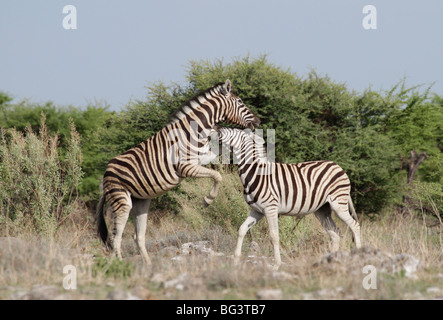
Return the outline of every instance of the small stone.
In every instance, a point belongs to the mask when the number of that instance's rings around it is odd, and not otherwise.
[[[162,283],[166,281],[166,276],[162,273],[153,273],[155,274],[151,277],[150,281],[158,283]]]
[[[30,291],[26,292],[20,292],[14,295],[13,295],[12,299],[17,300],[62,300],[69,299],[68,295],[60,293],[58,286],[51,286],[35,285]]]
[[[188,276],[187,273],[181,273],[177,278],[169,280],[164,282],[164,288],[168,289],[169,288],[174,288],[178,290],[183,290],[184,288],[184,287],[183,283],[188,280]]]
[[[173,257],[179,254],[180,252],[180,251],[177,247],[171,246],[167,246],[169,247],[162,248],[159,252],[159,254],[163,257]]]
[[[262,300],[281,300],[282,298],[282,290],[280,289],[263,289],[257,292],[257,299]]]
[[[416,277],[415,273],[418,269],[420,265],[420,260],[411,255],[403,253],[399,254],[394,257],[394,261],[398,262],[399,265],[400,263],[400,268],[404,270],[405,270],[405,276],[409,278],[414,278]]]
[[[137,286],[131,290],[131,292],[134,296],[140,298],[138,299],[147,300],[152,299],[152,295],[151,291],[146,288],[142,286]]]
[[[287,272],[283,271],[273,271],[272,273],[272,277],[278,280],[284,281],[288,281],[297,279],[299,278],[297,275],[291,274]]]
[[[135,296],[129,292],[125,291],[118,290],[114,290],[114,291],[109,292],[106,299],[109,300],[141,300],[139,297]]]
[[[441,292],[443,292],[441,291],[443,290],[438,287],[428,287],[426,290],[427,293],[432,294],[437,294]]]

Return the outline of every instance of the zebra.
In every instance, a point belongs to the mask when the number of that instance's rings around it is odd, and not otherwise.
[[[350,227],[357,248],[361,248],[360,228],[350,194],[350,181],[344,170],[337,164],[331,161],[314,161],[290,164],[273,162],[268,159],[264,147],[264,139],[251,131],[222,127],[218,127],[214,139],[218,135],[222,145],[232,147],[234,156],[238,163],[238,171],[244,190],[244,197],[251,209],[249,215],[240,227],[234,255],[237,264],[240,257],[244,237],[249,229],[265,216],[267,220],[272,244],[274,249],[275,269],[278,269],[281,264],[281,259],[279,246],[278,215],[304,216],[310,213],[314,213],[328,233],[332,241],[332,251],[337,251],[339,247],[339,231],[331,217],[331,210]]]
[[[171,117],[169,122],[161,130],[145,141],[110,160],[106,168],[103,179],[103,193],[100,198],[96,211],[97,229],[99,236],[107,248],[112,249],[117,258],[122,259],[121,244],[123,231],[130,213],[134,216],[135,240],[144,262],[149,265],[151,261],[146,249],[145,238],[147,219],[151,199],[165,193],[175,187],[186,177],[205,178],[212,178],[214,182],[212,189],[208,195],[204,197],[204,203],[208,205],[212,203],[217,194],[222,177],[219,172],[202,166],[205,157],[212,158],[207,152],[209,148],[208,136],[218,122],[224,122],[236,124],[244,128],[254,128],[260,124],[260,119],[245,105],[241,99],[232,92],[232,86],[230,81],[219,83],[194,97],[180,107]],[[113,224],[112,237],[108,241],[108,231],[104,217],[104,207],[106,201],[109,205],[112,213]]]

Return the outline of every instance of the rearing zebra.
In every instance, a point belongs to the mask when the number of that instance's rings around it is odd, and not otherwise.
[[[335,163],[330,161],[315,161],[292,164],[286,164],[269,161],[264,150],[264,140],[249,130],[244,130],[218,127],[219,138],[222,143],[233,148],[234,155],[238,161],[238,170],[244,189],[244,196],[246,201],[251,208],[250,214],[241,226],[234,255],[237,261],[240,256],[244,236],[251,227],[264,216],[267,218],[272,243],[274,248],[275,262],[275,268],[280,267],[281,261],[279,248],[278,215],[305,215],[313,212],[330,235],[332,242],[332,250],[336,252],[339,248],[339,239],[338,230],[331,216],[331,209],[351,228],[357,248],[361,247],[360,236],[360,228],[350,195],[350,181],[343,169]]]
[[[108,246],[108,232],[104,216],[104,206],[105,200],[109,203],[113,213],[114,224],[112,242],[111,246],[117,256],[121,259],[121,243],[123,231],[130,213],[134,215],[135,231],[135,241],[145,262],[150,265],[150,259],[146,250],[145,239],[147,217],[151,199],[160,195],[175,187],[186,177],[195,177],[200,178],[211,177],[214,181],[214,185],[208,196],[203,199],[209,205],[217,195],[219,184],[222,179],[218,172],[201,166],[202,156],[209,148],[207,136],[217,123],[223,121],[233,123],[243,127],[252,128],[259,125],[260,121],[248,107],[232,92],[231,82],[227,80],[208,89],[190,100],[177,110],[167,125],[147,140],[109,161],[103,179],[103,194],[100,199],[97,210],[97,226],[98,232],[103,242]]]

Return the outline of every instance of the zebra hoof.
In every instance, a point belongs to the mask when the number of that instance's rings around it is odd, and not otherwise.
[[[208,197],[204,197],[203,203],[204,207],[207,207],[212,204],[213,200],[214,199],[209,199]]]

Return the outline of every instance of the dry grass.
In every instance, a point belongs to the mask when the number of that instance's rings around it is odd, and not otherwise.
[[[393,255],[403,253],[411,255],[420,260],[420,267],[411,278],[403,272],[390,273],[380,271],[377,276],[377,290],[367,290],[362,287],[363,274],[360,266],[326,264],[314,267],[328,251],[329,239],[314,216],[308,216],[300,221],[292,234],[296,222],[293,218],[284,217],[280,219],[283,265],[277,273],[271,270],[273,252],[269,239],[266,221],[261,221],[245,239],[241,265],[233,265],[232,256],[236,241],[236,230],[248,212],[241,195],[235,175],[226,173],[219,197],[210,208],[203,208],[201,201],[204,194],[210,189],[211,181],[184,180],[182,189],[186,192],[176,195],[184,211],[177,215],[167,214],[157,223],[149,221],[147,247],[153,262],[152,266],[147,268],[143,265],[133,240],[133,226],[130,220],[125,231],[123,243],[123,261],[116,260],[105,252],[94,233],[92,222],[84,208],[79,207],[70,219],[66,220],[53,238],[41,238],[28,229],[11,237],[0,231],[0,299],[21,298],[25,297],[38,298],[42,296],[26,294],[40,286],[52,286],[54,292],[43,298],[94,299],[104,299],[112,296],[111,292],[124,291],[145,299],[256,299],[258,291],[262,289],[281,289],[283,299],[413,299],[442,297],[443,291],[442,226],[437,224],[430,228],[425,217],[400,217],[387,212],[374,219],[364,218],[361,224],[364,245]],[[74,265],[77,271],[77,290],[63,290],[63,268],[67,265]],[[180,254],[183,243],[205,241],[207,248],[224,255],[208,254],[195,249],[186,255]],[[341,250],[348,252],[353,247],[350,231],[337,220],[342,232]]]

